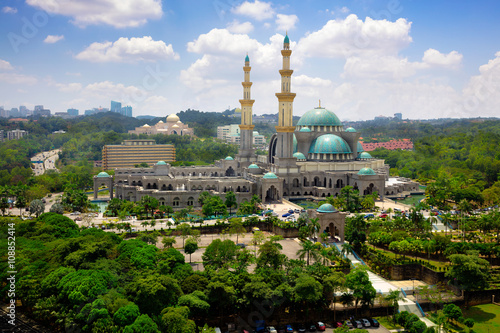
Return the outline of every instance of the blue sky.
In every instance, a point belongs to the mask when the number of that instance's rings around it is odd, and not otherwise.
[[[0,104],[7,108],[42,104],[54,113],[74,107],[82,111],[98,106],[109,107],[111,99],[134,106],[134,115],[164,116],[189,108],[207,111],[222,111],[228,107],[238,107],[242,97],[243,63],[247,51],[251,61],[252,96],[255,114],[276,113],[281,63],[280,51],[286,30],[290,38],[292,50],[292,91],[297,94],[294,105],[294,115],[300,115],[320,103],[345,120],[371,119],[377,115],[391,116],[397,112],[410,119],[448,117],[499,116],[500,41],[498,16],[500,9],[499,1],[428,1],[424,0],[282,1],[197,0],[175,1],[144,0],[3,0],[0,6]]]

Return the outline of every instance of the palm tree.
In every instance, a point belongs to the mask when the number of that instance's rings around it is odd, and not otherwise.
[[[394,309],[394,313],[392,314],[396,314],[398,312],[399,308],[399,306],[398,301],[403,299],[403,298],[400,291],[396,289],[397,290],[390,290],[388,294],[385,297],[385,299],[390,305],[391,303]]]
[[[308,226],[309,228],[310,233],[310,237],[313,237],[318,231],[319,233],[320,226],[319,222],[319,218],[315,218],[311,219]]]
[[[301,260],[303,260],[305,256],[306,258],[307,256],[307,261],[306,262],[309,267],[309,261],[311,256],[315,261],[319,261],[320,257],[318,249],[316,245],[312,242],[308,240],[306,240],[301,242],[302,249],[299,249],[296,254],[298,255]]]

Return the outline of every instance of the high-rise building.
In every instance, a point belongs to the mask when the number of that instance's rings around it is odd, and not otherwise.
[[[110,111],[113,112],[121,113],[122,107],[121,102],[111,101],[111,104]]]
[[[395,119],[398,120],[402,120],[402,113],[395,113],[394,116]]]
[[[103,168],[106,170],[110,170],[116,168],[130,168],[142,163],[146,163],[151,166],[155,164],[159,161],[174,162],[176,154],[174,145],[168,144],[156,144],[154,140],[125,140],[119,145],[106,145],[103,147],[102,154]]]
[[[77,110],[79,109],[69,108],[71,109],[67,109],[67,111],[68,115],[73,116],[78,116],[79,111]]]
[[[121,108],[121,113],[123,116],[132,117],[132,107],[130,106],[125,106]]]
[[[27,107],[22,105],[19,108],[19,115],[22,117],[26,117],[28,113]]]
[[[217,139],[225,141],[231,136],[240,135],[240,125],[236,124],[230,124],[232,125],[218,126],[217,129]]]
[[[4,142],[4,130],[0,130],[0,142]]]

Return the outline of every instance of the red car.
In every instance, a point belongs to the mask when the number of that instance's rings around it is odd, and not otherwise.
[[[388,215],[384,213],[384,214],[379,215],[380,218],[387,218]]]
[[[316,325],[317,330],[320,331],[325,331],[326,329],[326,325],[322,322],[317,322]]]

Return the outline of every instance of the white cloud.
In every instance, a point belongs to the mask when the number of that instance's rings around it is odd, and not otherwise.
[[[456,68],[460,65],[462,61],[463,55],[456,51],[452,51],[448,54],[444,54],[434,49],[430,48],[424,52],[424,57],[423,55],[422,61],[426,64],[430,66],[436,66],[452,68]]]
[[[277,14],[276,23],[278,32],[279,31],[283,31],[290,30],[294,29],[296,24],[298,21],[298,16],[294,15]]]
[[[14,14],[18,12],[17,8],[9,7],[10,6],[6,6],[2,8],[2,12],[5,13]]]
[[[359,19],[356,15],[352,14],[344,19],[330,20],[319,30],[312,33],[300,39],[296,52],[308,56],[318,56],[328,58],[338,58],[364,54],[396,54],[403,48],[409,45],[413,41],[409,34],[412,23],[401,18],[394,22],[383,20],[374,20],[368,17],[363,21]]]
[[[260,21],[272,18],[275,13],[270,3],[256,0],[252,3],[247,1],[236,7],[230,10],[235,14],[246,16],[250,17],[256,20]]]
[[[38,81],[34,76],[30,76],[21,74],[13,73],[0,73],[0,80],[9,84],[34,85]]]
[[[408,77],[414,75],[417,69],[422,68],[421,64],[408,61],[408,59],[395,56],[388,56],[372,55],[374,56],[357,57],[355,56],[347,58],[344,68],[343,78],[351,78],[355,77],[362,78],[379,78],[386,77],[398,79]]]
[[[233,20],[232,22],[228,23],[227,28],[228,31],[232,33],[243,34],[247,34],[253,31],[254,27],[252,23],[247,21],[247,22],[240,23],[238,20]]]
[[[9,70],[13,70],[13,68],[11,64],[7,61],[0,59],[0,70],[3,71]]]
[[[479,75],[472,76],[463,90],[463,99],[461,107],[466,113],[477,116],[477,115],[495,117],[499,117],[500,93],[500,51],[495,54],[495,58],[488,61],[488,63],[479,67]]]
[[[48,35],[44,41],[44,43],[47,43],[52,44],[64,39],[64,35]]]
[[[108,0],[104,1],[98,0],[26,0],[27,4],[41,9],[49,13],[62,15],[72,17],[72,23],[78,26],[83,27],[90,25],[107,24],[117,28],[132,27],[136,27],[145,24],[148,20],[161,18],[163,13],[161,0]]]
[[[82,89],[82,87],[81,83],[67,83],[69,84],[56,83],[55,85],[58,87],[59,91],[67,93],[71,93],[78,92]]]
[[[350,12],[349,8],[348,8],[344,6],[344,8],[343,6],[340,10],[341,13],[346,14]]]
[[[167,45],[162,41],[155,41],[149,36],[145,36],[141,38],[130,38],[120,37],[116,42],[93,43],[83,51],[75,56],[78,60],[84,60],[92,62],[124,62],[147,61],[174,59],[179,59],[179,55],[175,53],[171,44]]]

